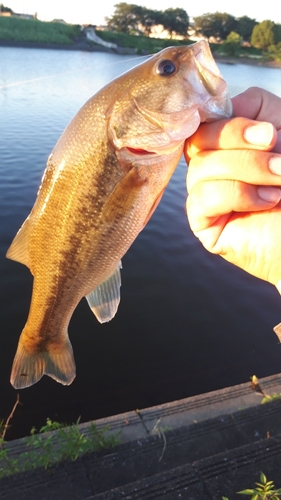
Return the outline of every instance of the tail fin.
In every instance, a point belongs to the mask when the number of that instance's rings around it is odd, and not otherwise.
[[[35,353],[29,353],[25,348],[23,343],[19,342],[16,354],[13,363],[10,381],[15,389],[22,389],[31,386],[40,380],[44,374],[49,376],[58,382],[64,385],[70,385],[75,377],[76,373],[72,347],[68,337],[67,340],[59,349],[57,345],[54,349],[51,344],[49,350]]]

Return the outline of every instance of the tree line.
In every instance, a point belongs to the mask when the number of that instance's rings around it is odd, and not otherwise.
[[[177,36],[188,38],[191,33],[197,36],[202,36],[212,41],[234,43],[248,42],[255,47],[261,48],[264,51],[272,46],[276,46],[281,43],[281,25],[268,20],[259,23],[253,18],[246,16],[247,15],[237,18],[227,13],[216,12],[214,13],[207,13],[200,16],[194,17],[192,25],[186,10],[179,8],[171,8],[164,10],[155,10],[133,4],[122,2],[115,5],[114,14],[106,19],[108,29],[113,31],[126,33],[132,35],[139,35],[148,36],[152,34],[153,28],[157,26],[168,32],[170,37]]]
[[[112,16],[106,18],[107,27],[113,31],[126,33],[132,35],[143,35],[148,36],[151,34],[153,27],[160,26],[170,34],[170,36],[177,35],[185,37],[189,26],[189,17],[186,11],[180,8],[170,8],[163,11],[159,10],[155,10],[133,4],[129,4],[122,2],[115,5],[115,10]]]
[[[12,9],[10,9],[10,8],[3,5],[3,3],[1,3],[0,6],[0,12],[5,12],[13,14],[11,13],[13,13]]]
[[[245,15],[237,18],[225,12],[208,13],[195,17],[192,24],[187,13],[183,8],[169,8],[165,10],[157,10],[151,9],[134,4],[129,4],[125,2],[115,4],[115,9],[112,16],[106,19],[108,29],[117,32],[125,33],[131,35],[137,35],[148,36],[152,34],[153,30],[156,26],[164,31],[167,31],[170,37],[179,36],[186,39],[191,35],[200,36],[219,43],[223,42],[226,49],[234,54],[243,41],[249,43],[253,46],[262,49],[263,52],[270,51],[273,55],[281,54],[281,25],[267,19],[259,24],[256,20]],[[0,3],[0,12],[8,12],[13,13],[12,9]]]

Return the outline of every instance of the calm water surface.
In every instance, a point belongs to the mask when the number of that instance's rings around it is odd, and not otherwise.
[[[19,392],[22,405],[18,408],[8,437],[13,438],[28,432],[32,426],[41,426],[48,417],[61,421],[73,422],[80,416],[83,421],[186,397],[246,381],[254,374],[261,377],[281,372],[281,348],[271,328],[281,320],[281,300],[274,288],[250,276],[219,258],[206,252],[190,231],[185,214],[185,184],[186,166],[183,160],[179,165],[154,216],[123,259],[121,302],[117,316],[108,324],[100,325],[92,314],[85,300],[81,301],[72,318],[69,330],[77,365],[77,376],[71,387],[64,387],[45,376],[37,385]],[[9,384],[10,371],[19,336],[27,317],[31,293],[32,281],[28,268],[5,258],[6,249],[32,207],[47,158],[64,128],[85,101],[107,82],[136,63],[128,58],[110,54],[26,49],[0,48],[0,285],[1,289],[0,316],[0,379],[1,383],[0,418],[7,418],[16,397],[16,392]],[[281,70],[248,66],[220,64],[220,68],[229,85],[232,96],[252,85],[259,85],[281,96]]]

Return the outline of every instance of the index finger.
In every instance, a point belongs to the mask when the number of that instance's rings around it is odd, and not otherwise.
[[[277,95],[258,87],[251,87],[242,93],[232,98],[233,109],[235,116],[241,116],[260,121],[270,121],[278,131],[281,127],[281,99]]]
[[[210,123],[203,123],[193,135],[185,141],[184,153],[187,163],[196,154],[201,151],[207,150],[230,149],[256,149],[266,151],[271,150],[275,145],[277,138],[277,132],[274,126],[268,122],[259,122],[242,117],[239,117],[228,120],[222,120]]]

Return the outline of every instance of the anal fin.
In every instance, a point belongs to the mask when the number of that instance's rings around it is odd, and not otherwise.
[[[108,279],[103,282],[90,293],[86,297],[87,300],[92,311],[100,323],[108,322],[114,317],[117,311],[120,300],[121,272],[120,274],[121,264],[120,262],[114,272],[110,275]]]

